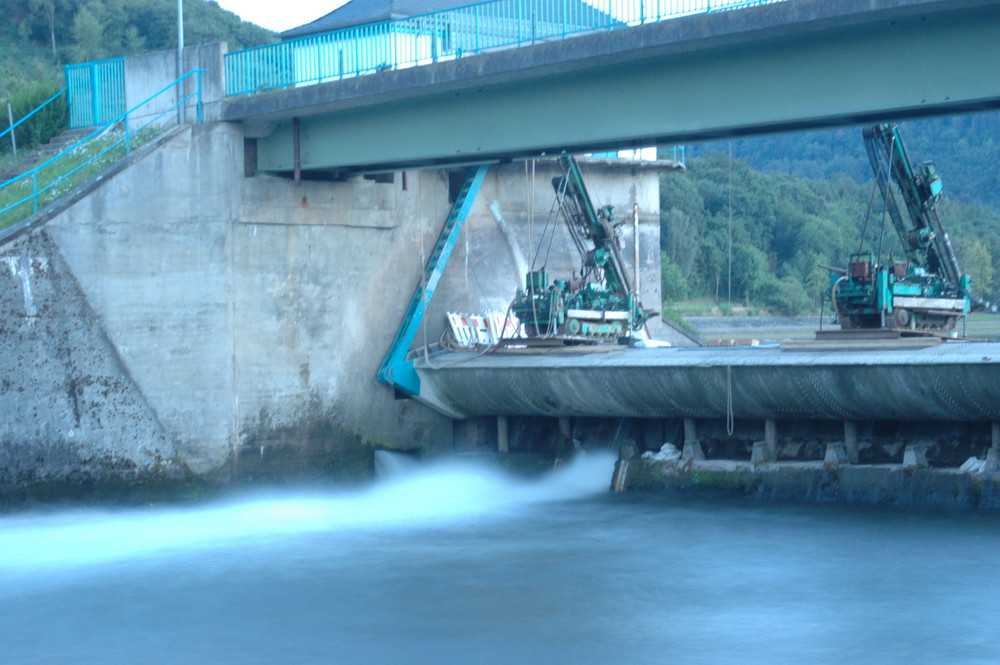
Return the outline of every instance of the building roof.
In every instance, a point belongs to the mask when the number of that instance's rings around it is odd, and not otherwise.
[[[474,3],[478,0],[350,0],[345,5],[311,22],[286,31],[280,34],[283,40],[291,39],[389,20],[441,11],[466,6]],[[603,14],[595,6],[585,5],[589,11]],[[572,4],[585,4],[583,0],[567,0]],[[608,15],[609,22],[617,22]]]
[[[471,3],[466,0],[352,0],[339,8],[311,22],[281,33],[281,39],[290,39],[393,19],[439,11],[464,6]]]

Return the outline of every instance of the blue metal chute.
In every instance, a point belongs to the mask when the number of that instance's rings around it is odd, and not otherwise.
[[[419,395],[420,382],[411,362],[406,358],[437,285],[446,267],[477,194],[488,170],[488,165],[483,164],[472,168],[456,199],[432,252],[393,342],[378,372],[378,380],[385,385],[391,386],[411,396]]]

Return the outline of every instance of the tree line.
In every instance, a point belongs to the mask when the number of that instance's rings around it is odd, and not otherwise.
[[[844,267],[851,252],[878,246],[880,234],[883,239],[883,259],[904,254],[891,223],[883,222],[881,198],[870,179],[862,184],[842,173],[831,179],[806,178],[781,172],[765,172],[752,168],[746,159],[730,158],[729,153],[715,152],[688,160],[686,172],[662,174],[660,186],[661,214],[662,286],[665,303],[694,299],[737,300],[778,314],[793,315],[816,310],[829,282],[829,271],[824,266]],[[972,275],[975,296],[995,301],[1000,271],[1000,214],[986,206],[969,204],[952,198],[943,198],[939,205],[942,220],[954,243],[962,270]]]
[[[62,65],[92,61],[148,51],[177,48],[177,0],[0,0],[0,68],[0,100],[5,121],[7,116],[6,103],[11,102],[15,120],[37,106],[62,86]],[[211,0],[183,0],[185,44],[227,41],[231,51],[272,42],[278,38],[273,32],[244,21]],[[36,128],[19,137],[27,145],[52,136],[47,125],[60,122],[56,119],[35,124]],[[9,144],[0,144],[0,152],[10,149]]]
[[[913,120],[899,123],[900,131],[912,161],[935,161],[943,178],[947,197],[970,204],[982,204],[1000,211],[1000,190],[998,186],[997,169],[1000,162],[1000,112],[982,112],[919,120]],[[746,160],[753,167],[768,172],[775,172],[815,179],[832,180],[844,176],[858,183],[866,183],[872,175],[859,126],[828,130],[796,133],[735,140],[730,143],[734,157]],[[712,142],[688,146],[688,154],[697,157],[706,156],[715,152],[729,152],[730,142]]]

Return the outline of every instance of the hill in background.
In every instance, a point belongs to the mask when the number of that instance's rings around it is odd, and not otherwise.
[[[1000,179],[997,172],[1000,167],[1000,112],[982,112],[898,123],[912,162],[935,161],[943,179],[946,197],[970,204],[982,204],[1000,212]],[[861,126],[822,131],[778,135],[732,141],[733,156],[738,159],[745,159],[751,167],[765,171],[831,181],[843,176],[861,184],[872,179],[872,174],[861,135]],[[729,142],[698,143],[688,147],[688,156],[701,157],[717,152],[728,153]]]
[[[859,183],[842,174],[832,179],[806,178],[785,173],[756,171],[746,159],[729,159],[727,154],[714,152],[705,157],[688,159],[686,172],[661,175],[661,239],[664,301],[673,302],[689,299],[731,300],[782,314],[798,314],[817,309],[821,296],[829,288],[829,272],[824,265],[845,267],[850,252],[883,246],[882,260],[903,255],[903,248],[891,224],[885,224],[880,196],[876,193],[872,207],[873,182]],[[974,296],[997,301],[1000,270],[1000,213],[984,205],[972,205],[953,198],[945,198],[938,204],[942,220],[952,239],[962,270],[972,275]]]
[[[0,100],[16,97],[26,88],[41,83],[57,84],[61,79],[63,65],[97,60],[156,50],[177,48],[177,0],[0,0],[0,63]],[[276,34],[239,18],[210,0],[184,0],[184,27],[186,44],[226,41],[232,50],[277,41]]]

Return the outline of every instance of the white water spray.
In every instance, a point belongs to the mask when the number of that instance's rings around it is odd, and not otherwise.
[[[517,517],[518,511],[533,505],[580,499],[607,492],[616,457],[610,452],[578,454],[572,461],[540,479],[528,482],[477,464],[453,461],[406,469],[404,464],[391,465],[394,473],[365,490],[346,492],[281,493],[193,507],[110,510],[76,510],[53,514],[0,517],[0,576],[67,569],[111,562],[175,555],[190,551],[253,545],[281,539],[285,541],[307,533],[390,529],[405,530],[438,525]]]

